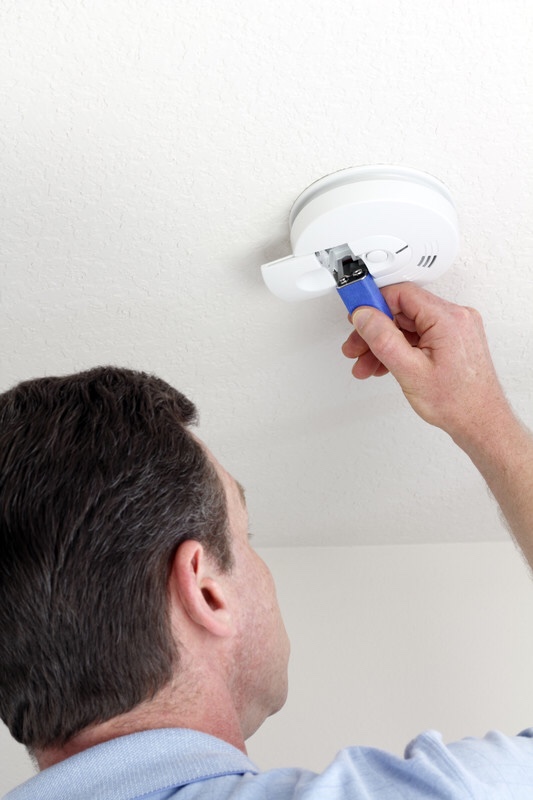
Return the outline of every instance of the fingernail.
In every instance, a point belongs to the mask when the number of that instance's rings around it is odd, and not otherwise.
[[[365,308],[359,308],[354,311],[351,320],[353,325],[357,331],[362,330],[366,324],[372,313],[371,309]]]

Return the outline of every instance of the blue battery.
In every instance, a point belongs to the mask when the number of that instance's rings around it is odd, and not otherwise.
[[[370,273],[366,270],[366,274],[362,277],[348,282],[344,285],[337,288],[339,294],[350,314],[357,308],[361,306],[369,306],[374,307],[383,312],[393,319],[393,315],[390,310],[384,298]]]

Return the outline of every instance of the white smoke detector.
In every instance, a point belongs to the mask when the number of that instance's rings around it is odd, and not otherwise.
[[[292,255],[262,266],[262,274],[268,288],[281,299],[295,301],[322,295],[337,288],[350,311],[362,303],[375,305],[364,298],[359,303],[359,290],[365,279],[375,287],[406,281],[424,284],[434,280],[450,267],[458,253],[459,241],[457,214],[449,191],[440,181],[426,173],[410,168],[378,165],[345,169],[322,178],[311,185],[297,198],[291,210],[289,220]],[[348,304],[346,296],[348,284],[357,292]]]

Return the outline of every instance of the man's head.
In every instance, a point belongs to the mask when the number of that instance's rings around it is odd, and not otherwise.
[[[224,487],[210,457],[186,426],[195,421],[196,409],[187,398],[158,378],[123,369],[99,368],[81,374],[25,382],[0,396],[0,714],[14,737],[33,749],[62,745],[82,729],[124,713],[152,697],[176,675],[180,658],[176,637],[172,635],[167,599],[169,575],[178,546],[188,539],[200,542],[224,574],[233,566]]]

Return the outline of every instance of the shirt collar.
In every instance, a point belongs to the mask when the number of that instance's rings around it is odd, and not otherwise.
[[[169,728],[145,731],[114,739],[86,750],[43,771],[7,795],[4,800],[27,800],[38,797],[42,800],[55,800],[59,798],[82,800],[95,800],[112,797],[116,800],[122,800],[171,787],[177,787],[216,776],[250,773],[257,774],[259,770],[240,750],[221,740],[201,732],[184,729]]]

